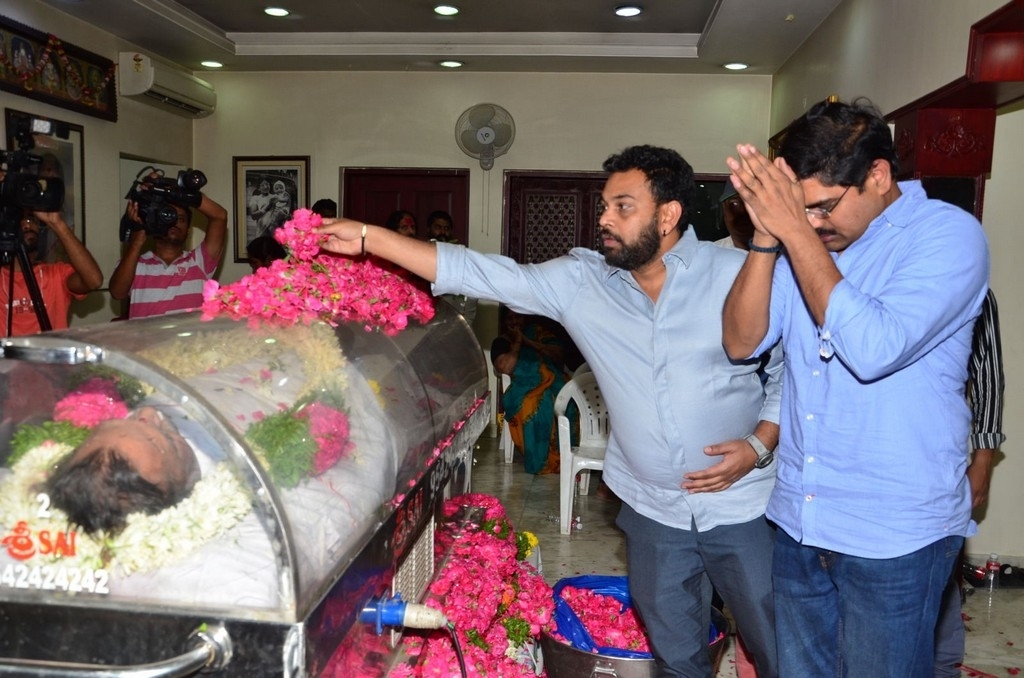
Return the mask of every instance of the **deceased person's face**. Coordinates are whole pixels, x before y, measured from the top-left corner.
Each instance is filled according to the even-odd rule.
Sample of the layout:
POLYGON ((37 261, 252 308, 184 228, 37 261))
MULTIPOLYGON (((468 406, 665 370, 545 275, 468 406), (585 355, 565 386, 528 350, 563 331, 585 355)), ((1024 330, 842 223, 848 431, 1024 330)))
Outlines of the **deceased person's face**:
POLYGON ((143 407, 131 413, 127 418, 105 421, 98 425, 86 440, 75 450, 74 459, 84 458, 102 448, 114 448, 146 480, 164 490, 178 491, 190 489, 201 476, 195 455, 187 441, 181 436, 175 427, 162 413, 151 407, 143 407))

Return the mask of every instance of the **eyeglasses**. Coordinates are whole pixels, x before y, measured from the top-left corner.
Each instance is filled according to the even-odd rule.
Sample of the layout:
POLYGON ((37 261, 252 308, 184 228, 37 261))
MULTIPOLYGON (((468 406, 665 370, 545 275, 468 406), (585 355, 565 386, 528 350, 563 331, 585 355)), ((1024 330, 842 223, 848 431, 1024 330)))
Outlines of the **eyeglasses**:
POLYGON ((852 185, 847 187, 845 191, 835 201, 830 207, 805 207, 805 213, 818 219, 826 220, 830 218, 832 213, 837 207, 843 198, 853 186, 852 185))

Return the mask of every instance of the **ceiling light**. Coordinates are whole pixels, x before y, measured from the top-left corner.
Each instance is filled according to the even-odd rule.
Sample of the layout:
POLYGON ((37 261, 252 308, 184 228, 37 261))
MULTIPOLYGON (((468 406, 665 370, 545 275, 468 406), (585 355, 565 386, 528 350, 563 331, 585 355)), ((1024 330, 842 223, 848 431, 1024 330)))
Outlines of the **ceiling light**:
POLYGON ((640 6, 630 5, 620 6, 615 9, 615 15, 622 17, 635 17, 642 13, 642 9, 640 6))
POLYGON ((437 14, 443 16, 453 16, 459 13, 459 8, 455 6, 451 5, 439 5, 435 6, 433 11, 437 14))
POLYGON ((732 62, 732 63, 723 64, 723 68, 730 70, 735 70, 735 71, 748 69, 749 65, 741 62, 732 62))
POLYGON ((265 14, 275 17, 287 17, 290 13, 287 9, 276 7, 268 7, 264 9, 265 14))
POLYGON ((438 62, 440 66, 453 69, 462 67, 464 65, 463 62, 455 60, 446 60, 438 62))
POLYGON ((221 68, 224 66, 221 62, 210 60, 201 61, 201 65, 208 68, 221 68))

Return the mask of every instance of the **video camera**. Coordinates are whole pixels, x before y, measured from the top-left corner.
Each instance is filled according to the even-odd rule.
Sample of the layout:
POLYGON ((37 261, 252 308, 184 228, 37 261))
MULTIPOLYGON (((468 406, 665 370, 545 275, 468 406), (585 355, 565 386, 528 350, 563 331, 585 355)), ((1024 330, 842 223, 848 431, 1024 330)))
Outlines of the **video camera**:
POLYGON ((164 177, 162 171, 146 166, 139 174, 125 197, 138 204, 138 213, 141 223, 133 221, 126 214, 121 220, 121 241, 126 242, 133 230, 144 229, 150 236, 162 236, 177 222, 178 216, 174 206, 185 207, 198 207, 202 201, 201 189, 207 184, 205 173, 192 169, 178 171, 176 179, 164 177), (161 176, 150 176, 155 172, 161 176))
POLYGON ((45 177, 25 172, 28 167, 38 166, 43 159, 28 152, 34 147, 33 134, 53 135, 57 130, 51 121, 27 116, 18 116, 13 122, 12 137, 18 142, 18 151, 0 151, 0 161, 5 171, 4 179, 0 184, 0 254, 5 255, 14 251, 21 242, 20 222, 26 210, 49 212, 61 211, 64 199, 64 183, 59 177, 45 177))

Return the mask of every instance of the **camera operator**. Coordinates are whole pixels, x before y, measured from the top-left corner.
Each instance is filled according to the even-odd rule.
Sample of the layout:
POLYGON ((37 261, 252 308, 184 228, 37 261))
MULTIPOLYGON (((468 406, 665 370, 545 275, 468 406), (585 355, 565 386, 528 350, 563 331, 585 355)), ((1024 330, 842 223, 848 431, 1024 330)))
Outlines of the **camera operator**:
MULTIPOLYGON (((200 246, 188 251, 184 249, 189 233, 193 211, 170 200, 169 205, 177 214, 177 221, 159 233, 149 233, 140 214, 139 200, 129 200, 126 210, 126 220, 133 226, 122 257, 111 277, 109 288, 113 299, 130 298, 128 318, 137 318, 160 315, 199 308, 202 303, 202 293, 205 282, 214 275, 225 249, 227 234, 227 212, 222 206, 203 194, 199 194, 201 200, 195 209, 207 219, 206 234, 200 246), (144 251, 148 240, 152 243, 151 251, 144 251)), ((148 176, 151 181, 159 180, 162 174, 156 171, 148 176)), ((140 190, 151 190, 144 181, 140 186, 140 190)))
MULTIPOLYGON (((60 212, 46 212, 26 210, 19 224, 22 243, 25 247, 52 329, 68 328, 69 307, 72 299, 83 299, 87 293, 99 288, 103 281, 103 274, 94 258, 64 221, 60 212), (46 225, 59 241, 69 262, 37 263, 40 223, 46 225)), ((20 260, 12 256, 10 261, 0 273, 0 303, 4 307, 3 332, 12 336, 22 336, 40 332, 39 318, 31 298, 20 260), (13 295, 10 290, 11 274, 10 267, 14 267, 13 295)), ((0 171, 0 182, 4 175, 0 171)))

